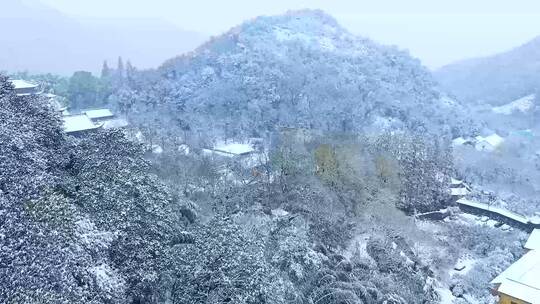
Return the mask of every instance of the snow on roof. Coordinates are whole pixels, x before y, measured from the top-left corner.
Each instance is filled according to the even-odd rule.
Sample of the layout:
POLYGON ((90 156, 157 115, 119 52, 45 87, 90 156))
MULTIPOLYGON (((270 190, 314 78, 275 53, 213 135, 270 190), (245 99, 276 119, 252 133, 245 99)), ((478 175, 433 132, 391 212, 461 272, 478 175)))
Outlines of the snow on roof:
POLYGON ((78 114, 80 115, 75 115, 63 116, 64 126, 65 133, 69 133, 99 128, 101 125, 94 124, 88 116, 84 114, 78 114))
POLYGON ((247 154, 253 152, 254 150, 253 146, 251 144, 237 143, 220 143, 215 146, 213 150, 217 151, 218 152, 222 152, 234 155, 238 155, 247 154))
POLYGON ((504 142, 504 138, 495 133, 489 136, 484 138, 484 140, 491 144, 492 146, 496 147, 503 143, 504 142))
POLYGON ((509 211, 499 207, 492 206, 485 204, 469 200, 462 198, 457 201, 457 203, 463 205, 494 212, 523 224, 528 224, 529 222, 528 218, 525 217, 516 213, 509 211))
POLYGON ((516 111, 519 111, 525 113, 530 110, 534 107, 534 101, 536 97, 535 94, 531 94, 521 98, 502 106, 492 108, 492 111, 496 113, 505 115, 509 115, 516 111))
POLYGON ((474 139, 476 139, 476 149, 479 150, 486 150, 490 151, 499 146, 504 142, 504 138, 495 133, 486 137, 478 136, 474 139))
POLYGON ((527 249, 532 250, 539 250, 540 248, 540 229, 534 229, 530 235, 524 247, 527 249))
POLYGON ((108 109, 96 109, 94 110, 88 110, 84 112, 90 119, 93 119, 106 118, 114 116, 114 114, 108 109))
POLYGON ((466 188, 451 188, 450 191, 452 196, 464 196, 470 193, 470 191, 466 188))
POLYGON ((451 184, 454 185, 458 185, 463 184, 463 181, 458 179, 452 178, 451 179, 451 184))
POLYGON ((538 303, 537 300, 540 299, 540 277, 538 274, 540 271, 540 251, 536 250, 533 250, 528 252, 494 279, 491 282, 491 284, 500 284, 497 290, 499 292, 530 303, 538 303))
POLYGON ((459 146, 464 144, 469 140, 466 140, 466 139, 462 137, 459 137, 452 140, 452 145, 457 146, 459 146))
POLYGON ((38 87, 38 85, 24 80, 18 79, 16 80, 10 80, 10 81, 16 89, 21 89, 34 88, 38 87))
POLYGON ((535 213, 535 215, 529 217, 529 221, 534 224, 536 225, 540 225, 540 217, 539 215, 535 213))
POLYGON ((156 154, 160 154, 163 153, 163 149, 160 145, 154 144, 151 147, 152 153, 156 154))
POLYGON ((113 119, 103 122, 103 127, 104 129, 119 128, 125 127, 129 125, 128 121, 126 119, 120 118, 116 118, 118 119, 113 119))

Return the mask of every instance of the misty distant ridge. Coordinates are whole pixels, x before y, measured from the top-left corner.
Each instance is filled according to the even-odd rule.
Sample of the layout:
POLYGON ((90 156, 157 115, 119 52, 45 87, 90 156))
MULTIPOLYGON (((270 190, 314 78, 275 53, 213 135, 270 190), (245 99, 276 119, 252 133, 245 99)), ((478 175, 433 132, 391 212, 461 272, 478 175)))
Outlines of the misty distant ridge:
POLYGON ((86 70, 98 73, 103 60, 116 61, 118 55, 132 61, 137 67, 144 68, 156 67, 168 58, 192 50, 206 39, 206 35, 180 29, 165 21, 152 19, 141 20, 127 19, 114 20, 90 19, 76 20, 36 0, 14 0, 3 3, 0 12, 0 27, 8 29, 0 38, 0 70, 6 70, 10 72, 27 71, 34 73, 54 73, 67 75, 77 70, 86 70))
POLYGON ((520 46, 506 52, 487 57, 464 60, 456 63, 445 66, 433 73, 441 85, 443 90, 450 92, 466 103, 489 103, 495 105, 502 105, 516 99, 536 93, 540 90, 540 35, 532 40, 520 46))

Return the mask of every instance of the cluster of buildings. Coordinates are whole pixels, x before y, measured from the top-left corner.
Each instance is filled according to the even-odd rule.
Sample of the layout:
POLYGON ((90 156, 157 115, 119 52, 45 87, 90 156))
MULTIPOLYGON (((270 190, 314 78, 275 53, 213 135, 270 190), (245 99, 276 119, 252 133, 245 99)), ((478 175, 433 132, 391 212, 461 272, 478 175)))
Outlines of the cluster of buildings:
POLYGON ((53 94, 43 92, 39 85, 34 83, 23 80, 10 80, 14 88, 15 92, 18 96, 39 95, 46 97, 53 108, 54 109, 62 114, 63 123, 65 132, 72 135, 82 135, 86 133, 91 132, 100 128, 118 128, 127 126, 128 124, 127 120, 118 117, 110 110, 105 108, 101 109, 92 109, 80 111, 76 114, 71 114, 68 110, 67 106, 63 105, 59 97, 53 94))
POLYGON ((540 303, 540 229, 534 229, 530 235, 524 247, 526 251, 525 255, 511 265, 494 279, 490 282, 493 284, 493 292, 499 296, 499 304, 533 304, 540 303))
POLYGON ((517 226, 525 230, 532 231, 524 247, 526 251, 525 255, 511 265, 490 282, 492 288, 493 294, 499 297, 499 304, 540 304, 540 228, 540 222, 534 219, 528 218, 523 216, 498 207, 469 200, 465 198, 471 191, 470 187, 462 181, 457 179, 452 178, 450 187, 451 195, 455 198, 460 209, 473 213, 488 214, 492 217, 517 226))

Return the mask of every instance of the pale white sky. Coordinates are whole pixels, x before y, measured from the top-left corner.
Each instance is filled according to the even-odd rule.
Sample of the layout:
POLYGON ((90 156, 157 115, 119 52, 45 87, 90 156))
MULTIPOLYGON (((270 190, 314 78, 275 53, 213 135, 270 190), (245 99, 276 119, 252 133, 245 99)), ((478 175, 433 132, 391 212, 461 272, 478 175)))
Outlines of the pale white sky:
POLYGON ((266 1, 244 0, 47 0, 40 0, 71 16, 99 18, 158 18, 173 23, 183 29, 196 31, 210 35, 217 35, 247 19, 260 15, 280 14, 290 9, 311 8, 319 8, 328 12, 353 33, 363 35, 385 44, 394 44, 410 50, 411 54, 419 58, 430 68, 435 68, 460 59, 488 55, 512 48, 540 35, 540 1, 536 0, 377 0, 272 0, 266 1))

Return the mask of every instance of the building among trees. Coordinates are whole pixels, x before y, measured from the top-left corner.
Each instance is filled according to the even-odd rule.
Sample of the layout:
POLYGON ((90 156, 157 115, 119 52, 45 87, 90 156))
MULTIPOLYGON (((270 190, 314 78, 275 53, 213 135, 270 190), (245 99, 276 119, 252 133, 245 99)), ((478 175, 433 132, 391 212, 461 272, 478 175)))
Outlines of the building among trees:
POLYGON ((73 135, 81 135, 95 130, 102 127, 102 123, 95 123, 85 114, 78 114, 74 115, 69 115, 63 116, 64 129, 66 133, 73 135))
POLYGON ((37 84, 20 79, 15 79, 17 80, 10 80, 10 81, 14 88, 15 92, 18 96, 34 95, 41 94, 42 92, 40 86, 37 84))
POLYGON ((96 109, 83 111, 83 113, 87 115, 92 121, 97 122, 101 122, 109 120, 115 117, 115 115, 108 109, 105 108, 101 109, 96 109))

